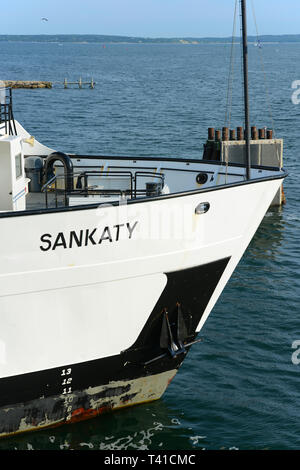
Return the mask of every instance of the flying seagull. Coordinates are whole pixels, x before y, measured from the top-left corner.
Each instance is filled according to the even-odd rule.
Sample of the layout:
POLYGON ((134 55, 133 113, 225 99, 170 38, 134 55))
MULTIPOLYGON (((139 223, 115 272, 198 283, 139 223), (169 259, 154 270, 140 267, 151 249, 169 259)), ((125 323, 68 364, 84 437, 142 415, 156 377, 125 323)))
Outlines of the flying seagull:
POLYGON ((43 21, 48 21, 48 19, 44 17, 40 19, 43 21))

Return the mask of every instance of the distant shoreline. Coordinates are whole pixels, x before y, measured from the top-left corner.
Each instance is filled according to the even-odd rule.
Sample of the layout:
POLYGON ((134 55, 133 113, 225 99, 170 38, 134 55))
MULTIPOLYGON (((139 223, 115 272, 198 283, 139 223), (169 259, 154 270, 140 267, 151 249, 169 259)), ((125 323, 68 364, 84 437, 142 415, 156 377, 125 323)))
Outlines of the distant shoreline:
MULTIPOLYGON (((232 42, 232 37, 226 37, 218 38, 214 37, 196 38, 186 37, 180 38, 160 38, 138 37, 134 37, 107 35, 81 35, 71 34, 67 35, 63 34, 59 35, 0 35, 0 42, 13 42, 56 43, 63 44, 67 43, 86 44, 96 43, 103 44, 178 44, 187 45, 210 44, 227 44, 232 42)), ((262 35, 259 38, 262 43, 274 44, 283 43, 300 43, 300 34, 298 35, 262 35)), ((248 39, 249 43, 255 43, 258 39, 253 36, 249 36, 248 39)), ((240 38, 236 36, 235 41, 239 42, 240 38)))

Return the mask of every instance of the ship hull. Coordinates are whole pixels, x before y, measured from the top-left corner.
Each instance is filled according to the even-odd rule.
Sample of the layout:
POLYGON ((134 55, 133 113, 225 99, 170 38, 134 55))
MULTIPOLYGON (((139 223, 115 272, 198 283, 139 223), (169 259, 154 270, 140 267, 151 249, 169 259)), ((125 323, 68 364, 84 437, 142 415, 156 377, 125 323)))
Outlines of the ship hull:
POLYGON ((141 202, 123 207, 117 206, 19 215, 15 217, 1 217, 0 310, 1 333, 0 344, 0 437, 78 421, 123 407, 151 401, 160 398, 185 358, 255 232, 281 183, 280 178, 223 188, 217 190, 141 202), (208 203, 209 210, 199 216, 194 212, 200 203, 208 203))
MULTIPOLYGON (((59 387, 56 394, 52 388, 50 396, 43 394, 38 398, 2 407, 0 411, 1 429, 1 437, 13 435, 73 423, 92 418, 111 411, 130 406, 150 402, 160 398, 177 372, 176 364, 172 364, 173 369, 147 376, 140 372, 136 378, 128 379, 111 379, 105 384, 84 388, 77 390, 72 390, 71 386, 59 387)), ((41 387, 40 383, 31 386, 30 391, 23 388, 26 382, 41 382, 46 374, 48 383, 53 376, 53 381, 62 385, 65 379, 66 384, 70 378, 77 377, 78 371, 84 370, 84 374, 90 376, 92 383, 96 376, 100 384, 99 374, 93 372, 94 366, 90 364, 81 364, 65 369, 61 369, 54 371, 43 371, 43 373, 37 373, 35 378, 19 377, 17 383, 22 378, 23 401, 26 394, 34 393, 34 390, 41 392, 41 387)), ((105 360, 97 366, 106 368, 109 361, 105 360)), ((111 375, 112 378, 118 369, 114 368, 111 375)))

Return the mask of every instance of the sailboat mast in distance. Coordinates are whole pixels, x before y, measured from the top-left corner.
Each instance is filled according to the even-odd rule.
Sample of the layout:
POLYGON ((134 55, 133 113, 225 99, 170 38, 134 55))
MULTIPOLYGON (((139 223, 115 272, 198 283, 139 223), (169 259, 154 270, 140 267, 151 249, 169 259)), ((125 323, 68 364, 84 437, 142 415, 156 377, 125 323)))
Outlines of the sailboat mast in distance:
POLYGON ((244 99, 245 121, 245 128, 246 150, 246 171, 247 179, 250 179, 251 160, 250 149, 250 133, 249 110, 249 102, 248 79, 248 55, 247 32, 247 27, 246 4, 246 0, 240 0, 241 4, 242 27, 243 45, 243 64, 244 86, 244 99))

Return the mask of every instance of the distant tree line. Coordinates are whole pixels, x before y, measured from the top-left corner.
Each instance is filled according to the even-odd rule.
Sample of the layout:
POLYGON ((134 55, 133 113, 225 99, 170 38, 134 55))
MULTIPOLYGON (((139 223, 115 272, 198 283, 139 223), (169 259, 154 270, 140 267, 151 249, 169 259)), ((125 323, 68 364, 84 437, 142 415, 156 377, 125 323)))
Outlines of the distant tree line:
MULTIPOLYGON (((212 37, 198 38, 185 37, 181 38, 161 38, 135 37, 108 35, 95 35, 59 34, 57 35, 0 35, 0 41, 27 42, 44 42, 67 43, 112 43, 155 44, 161 43, 164 44, 171 44, 224 43, 233 41, 231 37, 216 38, 212 37)), ((300 42, 300 34, 298 35, 263 35, 259 37, 260 41, 264 43, 281 42, 289 43, 296 42, 300 42)), ((249 36, 248 39, 251 42, 256 42, 257 38, 254 36, 249 36)), ((237 42, 240 38, 236 38, 237 42)))

